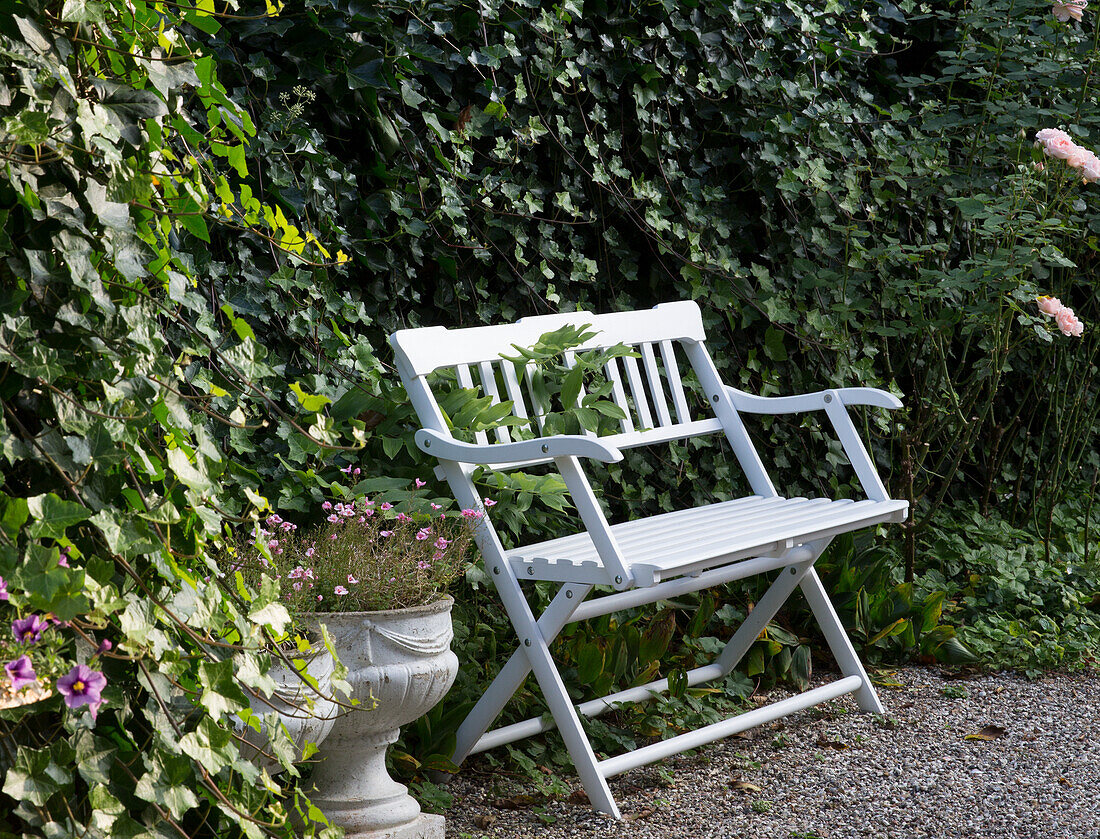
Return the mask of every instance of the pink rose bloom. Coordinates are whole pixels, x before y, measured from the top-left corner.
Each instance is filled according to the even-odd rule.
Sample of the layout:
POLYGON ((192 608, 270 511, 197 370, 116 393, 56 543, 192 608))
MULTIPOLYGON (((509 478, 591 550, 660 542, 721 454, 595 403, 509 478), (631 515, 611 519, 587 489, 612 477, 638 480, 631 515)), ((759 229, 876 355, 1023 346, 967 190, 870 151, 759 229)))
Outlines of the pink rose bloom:
POLYGON ((1052 13, 1059 21, 1068 22, 1071 18, 1080 22, 1082 19, 1084 10, 1087 6, 1087 0, 1067 0, 1064 2, 1055 1, 1052 6, 1052 13))
POLYGON ((1083 323, 1076 317, 1071 309, 1065 307, 1059 311, 1055 317, 1057 325, 1063 334, 1067 336, 1080 337, 1083 332, 1083 323))
POLYGON ((1072 140, 1066 132, 1059 129, 1051 128, 1042 129, 1036 133, 1036 141, 1045 145, 1048 141, 1059 138, 1072 142, 1072 140))
POLYGON ((1080 151, 1079 147, 1068 137, 1054 137, 1044 143, 1044 150, 1046 155, 1054 158, 1066 160, 1076 152, 1080 151))
POLYGON ((1042 313, 1050 316, 1054 316, 1064 308, 1059 298, 1047 296, 1042 296, 1036 299, 1038 307, 1042 313))
POLYGON ((1074 145, 1065 159, 1068 165, 1073 168, 1083 168, 1090 159, 1095 158, 1094 153, 1090 150, 1080 146, 1074 145))
POLYGON ((1092 182, 1100 180, 1100 159, 1094 154, 1090 154, 1089 159, 1081 166, 1083 179, 1087 182, 1092 182))

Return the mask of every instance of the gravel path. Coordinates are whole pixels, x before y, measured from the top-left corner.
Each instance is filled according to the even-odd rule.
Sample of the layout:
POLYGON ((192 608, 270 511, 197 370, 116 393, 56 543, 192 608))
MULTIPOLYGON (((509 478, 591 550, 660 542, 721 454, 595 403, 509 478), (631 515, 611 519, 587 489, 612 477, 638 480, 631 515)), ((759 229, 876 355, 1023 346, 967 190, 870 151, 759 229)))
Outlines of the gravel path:
POLYGON ((959 679, 932 669, 908 668, 890 672, 902 686, 879 689, 887 717, 860 714, 848 696, 660 765, 634 770, 610 782, 626 820, 620 823, 594 813, 588 805, 556 799, 515 810, 497 806, 505 798, 534 790, 509 786, 476 762, 449 785, 456 803, 446 814, 449 839, 602 837, 647 838, 753 837, 783 839, 1014 837, 1050 839, 1100 839, 1100 743, 1096 734, 1100 711, 1100 678, 1095 674, 1057 675, 1034 682, 1005 672, 959 679), (965 739, 984 730, 985 739, 965 739))

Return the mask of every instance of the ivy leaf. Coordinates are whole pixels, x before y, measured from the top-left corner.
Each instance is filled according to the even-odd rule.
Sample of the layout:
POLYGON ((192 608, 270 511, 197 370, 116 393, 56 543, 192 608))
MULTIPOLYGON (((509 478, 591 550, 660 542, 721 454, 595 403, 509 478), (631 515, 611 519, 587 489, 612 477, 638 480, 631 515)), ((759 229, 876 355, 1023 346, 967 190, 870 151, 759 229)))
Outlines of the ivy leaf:
POLYGON ((290 389, 296 396, 303 409, 309 412, 316 412, 321 410, 324 406, 332 401, 329 397, 322 395, 314 395, 305 392, 299 383, 295 382, 289 385, 290 389))
POLYGON ((25 801, 38 806, 43 806, 55 794, 71 784, 72 776, 68 771, 54 761, 50 749, 34 750, 20 745, 14 765, 7 770, 3 787, 3 792, 17 801, 25 801))
POLYGON ((235 750, 231 745, 231 735, 229 731, 222 728, 210 717, 203 717, 196 730, 184 735, 179 742, 180 750, 205 768, 212 774, 216 774, 221 768, 232 764, 236 756, 235 750))
POLYGON ((198 805, 198 800, 191 788, 197 785, 197 780, 190 764, 184 757, 158 751, 145 759, 149 770, 139 780, 134 788, 135 794, 142 799, 167 807, 174 818, 179 819, 189 810, 198 805))
POLYGON ((226 714, 233 713, 248 706, 247 700, 234 676, 233 662, 229 659, 216 662, 201 662, 199 666, 199 679, 203 689, 200 702, 214 718, 220 718, 226 714))
POLYGON ((55 494, 49 493, 27 498, 27 506, 31 516, 37 521, 28 528, 28 535, 32 538, 43 538, 64 539, 66 528, 88 519, 91 514, 83 505, 62 499, 55 494))
POLYGON ((177 447, 168 450, 167 459, 170 467, 182 484, 198 493, 205 494, 213 491, 213 486, 205 469, 205 461, 201 456, 197 456, 198 469, 191 461, 184 449, 177 447))

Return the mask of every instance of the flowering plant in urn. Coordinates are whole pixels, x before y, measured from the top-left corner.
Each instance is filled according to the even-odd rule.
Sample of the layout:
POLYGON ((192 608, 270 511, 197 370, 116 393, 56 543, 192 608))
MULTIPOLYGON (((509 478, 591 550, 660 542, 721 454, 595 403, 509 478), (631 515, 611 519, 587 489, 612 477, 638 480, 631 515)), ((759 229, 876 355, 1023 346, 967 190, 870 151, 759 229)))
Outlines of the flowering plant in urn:
MULTIPOLYGON (((239 546, 225 568, 247 585, 262 586, 264 578, 278 581, 281 598, 303 629, 314 627, 327 634, 345 669, 352 694, 349 702, 334 702, 326 743, 321 746, 321 760, 313 775, 317 791, 312 800, 350 836, 442 836, 442 818, 420 813, 419 805, 386 772, 385 753, 402 726, 429 711, 449 691, 459 665, 449 646, 453 636, 447 587, 465 570, 474 527, 483 514, 479 510, 445 511, 441 504, 427 503, 425 512, 404 512, 389 502, 363 498, 325 500, 320 506, 321 524, 307 531, 273 513, 257 526, 248 545, 239 546)), ((426 485, 417 479, 416 490, 426 485)))

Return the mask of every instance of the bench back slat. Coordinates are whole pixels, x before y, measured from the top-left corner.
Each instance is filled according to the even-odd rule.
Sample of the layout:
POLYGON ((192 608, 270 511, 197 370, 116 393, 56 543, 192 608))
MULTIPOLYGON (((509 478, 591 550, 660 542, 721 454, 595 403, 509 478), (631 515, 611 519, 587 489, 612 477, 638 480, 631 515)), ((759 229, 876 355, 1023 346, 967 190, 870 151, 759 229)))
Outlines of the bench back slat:
MULTIPOLYGON (((472 387, 471 366, 478 370, 482 392, 497 401, 511 400, 514 416, 529 421, 530 431, 540 436, 544 427, 543 409, 531 390, 531 363, 520 381, 513 363, 502 359, 502 355, 515 355, 515 348, 534 345, 542 335, 567 325, 589 324, 596 336, 565 354, 565 365, 574 366, 576 353, 625 344, 641 357, 610 358, 603 371, 611 385, 611 398, 624 412, 618 432, 605 435, 606 442, 621 449, 725 431, 757 495, 771 496, 775 493, 732 403, 722 394, 715 403, 710 396, 720 379, 705 348, 701 311, 693 300, 659 305, 649 310, 598 315, 582 312, 529 317, 511 324, 450 330, 438 327, 399 331, 390 336, 400 371, 423 423, 447 434, 446 423, 435 402, 426 376, 440 367, 455 367, 461 386, 472 387), (693 414, 678 360, 684 359, 703 389, 708 408, 693 414)), ((496 429, 492 437, 481 431, 476 436, 479 443, 506 442, 514 438, 506 429, 496 429)), ((552 462, 551 457, 494 467, 501 470, 552 462)))
POLYGON ((639 369, 636 358, 630 356, 623 359, 635 411, 640 429, 650 429, 654 427, 653 419, 649 406, 645 389, 639 369))
MULTIPOLYGON (((488 362, 480 362, 478 366, 483 393, 491 397, 494 406, 502 402, 497 384, 495 371, 493 365, 488 362)), ((495 435, 498 442, 511 442, 511 436, 506 426, 500 426, 495 429, 495 435)))
MULTIPOLYGON (((462 388, 471 389, 475 387, 471 373, 469 364, 459 364, 455 368, 457 382, 462 388)), ((487 434, 483 431, 475 431, 474 436, 477 443, 484 445, 488 443, 487 434)))
POLYGON ((669 389, 672 396, 678 423, 690 422, 690 411, 688 407, 672 341, 663 339, 660 343, 661 355, 668 380, 669 389))
POLYGON ((643 367, 650 386, 653 407, 657 416, 658 426, 663 427, 672 424, 670 413, 665 399, 663 387, 654 352, 652 343, 645 343, 640 346, 642 357, 643 367))

